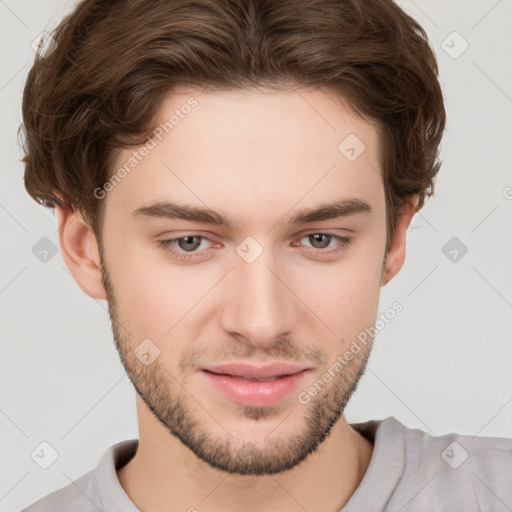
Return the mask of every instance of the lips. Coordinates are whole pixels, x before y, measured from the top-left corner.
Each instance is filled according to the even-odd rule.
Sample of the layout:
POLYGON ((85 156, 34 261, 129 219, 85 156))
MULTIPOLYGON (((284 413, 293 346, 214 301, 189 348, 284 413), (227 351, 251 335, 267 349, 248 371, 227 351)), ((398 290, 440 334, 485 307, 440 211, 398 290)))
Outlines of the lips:
POLYGON ((309 367, 286 363, 281 363, 277 362, 269 365, 256 367, 248 364, 239 363, 235 363, 212 366, 204 366, 202 370, 219 375, 225 375, 239 378, 244 380, 253 381, 270 381, 299 373, 309 367))
POLYGON ((211 389, 219 391, 227 398, 238 405, 254 407, 266 407, 275 405, 287 399, 308 374, 312 373, 309 368, 288 364, 277 363, 262 367, 256 367, 245 364, 234 364, 206 367, 201 369, 200 373, 208 385, 205 392, 209 393, 211 389))

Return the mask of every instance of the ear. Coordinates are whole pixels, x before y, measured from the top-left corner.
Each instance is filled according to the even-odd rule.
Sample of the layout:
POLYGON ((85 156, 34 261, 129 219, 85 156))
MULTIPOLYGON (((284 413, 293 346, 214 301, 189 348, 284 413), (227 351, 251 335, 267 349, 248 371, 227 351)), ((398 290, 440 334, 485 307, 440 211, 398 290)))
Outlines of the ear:
POLYGON ((55 205, 55 211, 58 221, 58 233, 63 258, 68 268, 83 292, 95 299, 107 299, 101 278, 99 249, 94 233, 82 216, 71 207, 55 205))
POLYGON ((419 201, 419 196, 414 196, 404 207, 402 211, 401 216, 398 221, 394 237, 388 252, 386 256, 382 276, 381 286, 386 285, 400 270, 404 264, 406 253, 406 236, 407 230, 414 215, 419 201))

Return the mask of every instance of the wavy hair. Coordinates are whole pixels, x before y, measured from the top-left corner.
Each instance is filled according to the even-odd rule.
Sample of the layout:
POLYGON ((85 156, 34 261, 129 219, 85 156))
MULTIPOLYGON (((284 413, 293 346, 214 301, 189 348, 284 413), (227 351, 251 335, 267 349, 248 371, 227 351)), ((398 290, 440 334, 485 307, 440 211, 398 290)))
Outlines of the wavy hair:
POLYGON ((36 57, 25 84, 22 107, 23 122, 19 130, 24 136, 25 187, 30 196, 44 206, 67 205, 79 210, 88 221, 97 236, 101 236, 104 202, 93 193, 111 177, 117 150, 144 143, 155 126, 159 108, 167 95, 179 86, 192 86, 205 91, 257 87, 293 88, 298 87, 323 87, 346 100, 355 113, 375 124, 379 133, 381 166, 386 202, 387 250, 392 239, 402 207, 414 195, 419 195, 418 211, 434 190, 434 181, 440 167, 439 148, 445 124, 445 114, 436 58, 423 28, 391 0, 82 0, 51 34, 54 42, 51 54, 36 57))

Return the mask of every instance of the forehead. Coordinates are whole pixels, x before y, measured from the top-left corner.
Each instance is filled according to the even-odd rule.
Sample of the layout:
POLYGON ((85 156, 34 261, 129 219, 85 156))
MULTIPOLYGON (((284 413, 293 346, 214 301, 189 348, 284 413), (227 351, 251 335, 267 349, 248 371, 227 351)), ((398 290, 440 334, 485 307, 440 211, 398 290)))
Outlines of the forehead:
POLYGON ((360 198, 370 203, 380 199, 383 190, 381 176, 379 134, 374 124, 355 115, 344 101, 324 91, 299 90, 289 91, 261 90, 237 90, 206 92, 195 89, 181 89, 170 94, 161 105, 151 144, 119 152, 113 172, 124 167, 127 171, 108 193, 107 209, 123 210, 126 215, 151 202, 176 201, 227 212, 229 216, 253 212, 261 217, 264 209, 271 210, 277 207, 283 212, 300 202, 302 208, 340 198, 360 198))
MULTIPOLYGON (((191 141, 200 144, 193 149, 210 149, 225 156, 227 152, 239 158, 244 152, 259 151, 262 164, 266 161, 266 155, 286 157, 285 163, 303 155, 328 157, 334 155, 338 156, 339 144, 349 135, 362 148, 361 143, 365 145, 366 156, 378 158, 379 140, 375 121, 361 118, 352 111, 347 101, 340 96, 326 90, 311 90, 301 89, 286 91, 267 89, 239 89, 205 92, 192 89, 180 89, 169 95, 160 106, 156 130, 164 130, 163 137, 173 134, 174 144, 191 141)), ((188 143, 182 149, 192 149, 188 143)))

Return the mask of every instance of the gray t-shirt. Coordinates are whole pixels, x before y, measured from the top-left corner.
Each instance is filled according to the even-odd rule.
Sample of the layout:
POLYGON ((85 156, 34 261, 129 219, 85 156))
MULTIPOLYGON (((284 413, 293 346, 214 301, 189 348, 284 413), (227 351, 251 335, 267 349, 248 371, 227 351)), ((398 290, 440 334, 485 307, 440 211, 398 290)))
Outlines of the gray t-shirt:
MULTIPOLYGON (((418 429, 410 429, 394 418, 390 417, 384 420, 353 424, 353 428, 374 442, 374 451, 367 471, 360 485, 340 512, 449 512, 491 512, 512 511, 512 439, 451 434, 435 437, 418 429)), ((102 457, 97 467, 70 484, 42 498, 21 512, 140 512, 130 499, 120 484, 116 472, 135 455, 138 445, 138 439, 124 441, 111 446, 102 457)))

